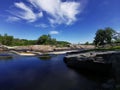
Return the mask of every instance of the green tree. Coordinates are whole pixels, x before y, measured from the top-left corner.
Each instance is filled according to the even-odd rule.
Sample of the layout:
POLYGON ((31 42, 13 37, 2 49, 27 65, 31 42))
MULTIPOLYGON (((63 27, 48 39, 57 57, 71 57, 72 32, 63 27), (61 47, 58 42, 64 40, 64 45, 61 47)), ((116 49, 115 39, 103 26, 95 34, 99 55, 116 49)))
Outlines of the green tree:
POLYGON ((57 43, 56 39, 55 38, 51 38, 50 43, 50 45, 56 45, 57 43))
POLYGON ((4 37, 3 35, 1 41, 3 45, 9 45, 7 46, 12 45, 13 40, 13 36, 9 36, 6 34, 4 34, 4 37))
POLYGON ((69 46, 67 45, 71 43, 64 41, 58 41, 54 38, 50 38, 52 37, 48 34, 49 35, 43 35, 38 38, 37 43, 37 44, 46 45, 54 45, 62 47, 67 46, 69 46))
POLYGON ((107 28, 105 28, 104 32, 105 30, 105 36, 107 44, 111 44, 112 39, 115 32, 116 31, 109 27, 107 28))
POLYGON ((2 37, 3 37, 0 33, 0 44, 2 44, 2 37))
POLYGON ((88 40, 86 43, 85 41, 85 45, 89 45, 89 44, 88 40))
POLYGON ((38 40, 31 40, 23 39, 15 38, 12 36, 8 36, 10 35, 4 34, 3 37, 0 33, 0 44, 11 46, 19 46, 32 45, 40 44, 43 45, 54 45, 64 47, 62 46, 66 46, 71 43, 64 41, 58 41, 54 38, 50 38, 52 37, 48 34, 49 35, 43 35, 38 38, 38 40))
POLYGON ((48 45, 49 44, 51 40, 51 36, 49 34, 47 35, 43 35, 38 38, 37 43, 37 44, 41 44, 48 45))
POLYGON ((94 38, 94 43, 96 46, 100 45, 104 45, 105 41, 105 31, 101 29, 99 29, 96 33, 95 40, 94 38))
POLYGON ((111 44, 111 43, 113 36, 113 35, 115 32, 113 29, 108 27, 108 28, 103 29, 99 29, 96 33, 96 35, 94 39, 94 44, 97 46, 107 44, 111 44))
POLYGON ((57 41, 57 46, 60 47, 65 47, 70 45, 70 43, 66 41, 57 41))

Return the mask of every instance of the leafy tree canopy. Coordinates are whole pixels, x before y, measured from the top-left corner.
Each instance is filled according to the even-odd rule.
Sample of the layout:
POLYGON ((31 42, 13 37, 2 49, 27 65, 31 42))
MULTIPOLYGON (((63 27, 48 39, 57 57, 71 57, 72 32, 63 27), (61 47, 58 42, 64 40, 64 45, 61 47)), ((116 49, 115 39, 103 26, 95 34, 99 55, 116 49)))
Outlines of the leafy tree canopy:
POLYGON ((104 29, 101 29, 97 30, 96 35, 94 39, 94 43, 97 47, 99 45, 110 44, 112 40, 113 36, 115 32, 115 30, 111 29, 113 28, 108 27, 104 29))
POLYGON ((54 38, 50 38, 52 37, 48 34, 49 35, 43 35, 38 38, 37 43, 37 44, 48 45, 55 45, 61 47, 68 46, 66 45, 71 44, 65 41, 58 41, 54 38))

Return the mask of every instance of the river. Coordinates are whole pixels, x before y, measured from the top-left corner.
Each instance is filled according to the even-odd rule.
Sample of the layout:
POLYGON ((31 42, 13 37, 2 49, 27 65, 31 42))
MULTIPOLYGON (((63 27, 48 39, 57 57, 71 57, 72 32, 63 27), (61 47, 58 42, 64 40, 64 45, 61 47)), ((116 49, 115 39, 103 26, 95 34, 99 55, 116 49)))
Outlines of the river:
POLYGON ((60 55, 56 55, 51 58, 47 59, 43 59, 38 57, 31 57, 19 56, 15 56, 12 58, 3 59, 3 57, 0 61, 0 90, 109 90, 102 87, 104 86, 106 81, 98 78, 93 77, 95 76, 90 77, 87 74, 85 75, 67 67, 63 60, 64 54, 60 55))

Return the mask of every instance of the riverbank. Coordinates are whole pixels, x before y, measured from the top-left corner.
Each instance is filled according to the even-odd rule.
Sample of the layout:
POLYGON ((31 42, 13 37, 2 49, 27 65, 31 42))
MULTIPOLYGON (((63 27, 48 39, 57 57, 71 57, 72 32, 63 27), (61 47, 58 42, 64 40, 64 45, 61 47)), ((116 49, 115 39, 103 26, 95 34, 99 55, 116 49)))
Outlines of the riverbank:
POLYGON ((96 47, 93 45, 76 45, 78 44, 74 45, 70 44, 72 45, 68 45, 67 47, 59 47, 51 45, 35 45, 21 46, 14 46, 10 47, 10 46, 1 45, 0 48, 1 52, 3 50, 9 50, 22 51, 36 51, 45 52, 58 51, 70 50, 83 49, 93 49, 96 47))
POLYGON ((45 54, 64 54, 70 52, 77 52, 82 49, 82 50, 85 49, 92 49, 95 47, 92 45, 71 45, 67 47, 59 47, 48 45, 36 45, 22 46, 14 46, 12 47, 3 45, 1 46, 0 47, 0 52, 2 52, 6 51, 11 52, 18 55, 25 56, 33 56, 45 54))

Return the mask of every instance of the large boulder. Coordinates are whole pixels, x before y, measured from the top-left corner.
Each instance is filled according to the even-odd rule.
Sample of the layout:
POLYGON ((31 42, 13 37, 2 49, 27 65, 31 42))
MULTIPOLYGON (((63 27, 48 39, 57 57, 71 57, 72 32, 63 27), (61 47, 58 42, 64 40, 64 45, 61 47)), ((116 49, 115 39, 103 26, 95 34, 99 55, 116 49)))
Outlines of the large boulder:
MULTIPOLYGON (((64 59, 65 63, 69 66, 71 66, 75 68, 76 68, 76 67, 81 69, 82 68, 86 68, 98 71, 101 70, 102 72, 105 71, 104 73, 108 72, 108 70, 111 70, 110 71, 109 75, 112 76, 113 80, 112 78, 113 82, 115 81, 117 89, 118 88, 120 88, 120 51, 110 51, 106 52, 95 52, 96 56, 95 54, 95 57, 93 57, 93 61, 89 59, 91 58, 89 57, 84 57, 84 55, 81 59, 81 62, 78 57, 82 54, 77 54, 77 55, 76 57, 74 53, 74 56, 70 55, 66 56, 64 59), (92 62, 89 62, 85 60, 86 58, 92 62), (110 65, 110 67, 113 67, 109 69, 107 69, 109 67, 106 65, 110 65), (101 68, 96 68, 99 67, 101 68), (103 62, 104 60, 104 64, 103 62), (102 63, 99 63, 100 62, 102 63)), ((111 80, 110 82, 112 82, 111 80)))

